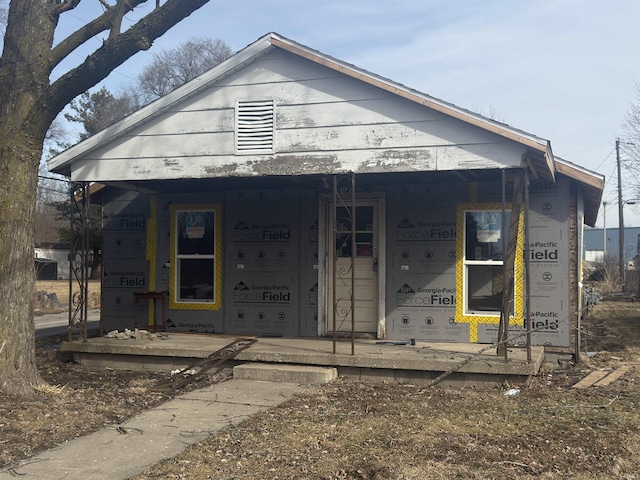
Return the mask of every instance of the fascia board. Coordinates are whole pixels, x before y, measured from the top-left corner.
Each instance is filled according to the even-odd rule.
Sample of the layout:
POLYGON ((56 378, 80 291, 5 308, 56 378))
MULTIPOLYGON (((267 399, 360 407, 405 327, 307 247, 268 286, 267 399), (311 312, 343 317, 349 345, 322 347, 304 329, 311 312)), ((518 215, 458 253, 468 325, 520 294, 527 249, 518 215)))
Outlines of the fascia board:
POLYGON ((604 176, 577 165, 556 157, 556 168, 558 172, 596 189, 603 190, 604 188, 604 176))

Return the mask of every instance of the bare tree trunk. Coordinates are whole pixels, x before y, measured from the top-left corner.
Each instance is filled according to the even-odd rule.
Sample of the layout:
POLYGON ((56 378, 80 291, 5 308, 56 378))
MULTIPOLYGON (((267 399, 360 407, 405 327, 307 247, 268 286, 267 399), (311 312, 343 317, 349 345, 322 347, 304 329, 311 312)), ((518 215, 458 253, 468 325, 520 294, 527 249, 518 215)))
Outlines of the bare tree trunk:
POLYGON ((0 175, 3 180, 0 196, 0 391, 12 394, 27 395, 33 391, 33 387, 41 382, 36 365, 33 314, 34 284, 33 224, 37 177, 37 166, 41 151, 6 136, 0 127, 0 175))
POLYGON ((118 0, 98 17, 53 47, 54 34, 60 15, 74 9, 81 1, 75 0, 11 0, 0 65, 0 177, 3 183, 0 189, 0 392, 25 395, 33 394, 33 387, 42 382, 35 363, 35 331, 33 317, 35 278, 33 246, 38 167, 47 130, 57 115, 73 98, 94 86, 135 53, 150 48, 153 41, 210 0, 168 0, 123 33, 119 31, 122 16, 148 0, 118 0), (79 46, 103 31, 110 31, 109 38, 81 64, 50 84, 51 71, 79 46))
POLYGON ((46 9, 41 0, 35 9, 23 0, 15 0, 10 3, 9 18, 4 39, 4 49, 0 65, 0 178, 4 179, 0 193, 0 322, 0 392, 25 395, 33 392, 33 387, 41 382, 35 360, 35 330, 33 318, 33 305, 35 285, 33 235, 38 169, 47 127, 47 117, 34 118, 32 114, 34 101, 49 85, 46 55, 51 44, 56 22, 42 22, 42 9, 46 9), (22 21, 11 21, 12 17, 22 21))

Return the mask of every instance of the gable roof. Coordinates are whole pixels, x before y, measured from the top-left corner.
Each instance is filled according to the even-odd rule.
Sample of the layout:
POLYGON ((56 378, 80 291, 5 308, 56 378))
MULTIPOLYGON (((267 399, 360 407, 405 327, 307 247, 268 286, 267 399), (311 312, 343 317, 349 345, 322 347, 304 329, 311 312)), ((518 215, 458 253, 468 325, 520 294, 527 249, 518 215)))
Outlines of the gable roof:
POLYGON ((175 105, 197 94, 239 70, 276 47, 391 93, 526 146, 536 154, 529 157, 529 162, 534 162, 533 169, 541 176, 553 179, 555 174, 554 159, 549 141, 430 96, 317 51, 275 33, 269 33, 243 49, 225 61, 191 81, 85 140, 49 160, 49 169, 58 173, 69 175, 71 163, 80 157, 124 135, 139 125, 161 114, 175 105))
POLYGON ((547 172, 541 176, 555 178, 554 158, 549 141, 460 107, 410 88, 386 78, 342 61, 280 36, 273 32, 262 38, 268 37, 271 44, 289 52, 347 75, 384 90, 462 121, 526 146, 542 155, 533 156, 530 161, 541 161, 544 168, 535 168, 539 173, 547 172))
POLYGON ((211 87, 276 48, 280 49, 343 74, 459 120, 528 147, 527 161, 537 176, 554 180, 557 171, 585 185, 587 193, 585 207, 590 213, 584 217, 588 224, 595 223, 604 183, 601 176, 558 158, 554 156, 549 141, 531 134, 436 98, 322 53, 272 32, 265 35, 220 64, 191 81, 49 160, 49 170, 70 176, 71 164, 87 154, 123 136, 140 125, 160 115, 180 103, 211 87))

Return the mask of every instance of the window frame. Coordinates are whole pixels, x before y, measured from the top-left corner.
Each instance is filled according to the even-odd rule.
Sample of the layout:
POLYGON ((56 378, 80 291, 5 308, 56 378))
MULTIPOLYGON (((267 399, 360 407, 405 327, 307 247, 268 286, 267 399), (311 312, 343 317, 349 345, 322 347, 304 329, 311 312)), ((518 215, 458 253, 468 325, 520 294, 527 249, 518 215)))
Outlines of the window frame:
POLYGON ((187 310, 219 310, 222 305, 222 232, 221 209, 219 204, 176 204, 170 206, 170 274, 169 305, 170 309, 187 310), (178 219, 180 214, 187 212, 213 212, 213 246, 212 253, 202 254, 181 254, 177 251, 179 246, 178 235, 178 219), (211 260, 213 264, 213 276, 212 281, 213 299, 179 299, 180 289, 178 283, 180 279, 180 270, 181 260, 192 260, 194 259, 211 260))
MULTIPOLYGON (((501 267, 502 273, 504 270, 504 252, 505 248, 501 248, 501 259, 497 260, 493 259, 471 259, 467 258, 468 246, 468 231, 469 225, 467 221, 468 214, 472 213, 494 213, 499 215, 500 222, 498 231, 500 235, 498 242, 503 243, 505 233, 502 229, 502 209, 498 210, 490 209, 466 209, 464 212, 464 223, 463 228, 464 242, 463 261, 464 265, 463 276, 463 310, 465 315, 499 316, 501 313, 500 309, 496 310, 488 310, 472 309, 469 304, 470 300, 469 292, 470 288, 470 269, 475 266, 482 267, 501 267)), ((510 211, 505 210, 506 215, 510 213, 510 211)), ((482 242, 488 244, 494 242, 482 242)))
MULTIPOLYGON (((499 203, 467 203, 458 205, 457 210, 456 241, 456 322, 471 324, 470 333, 471 341, 477 342, 477 324, 499 324, 501 311, 468 310, 468 267, 473 265, 502 266, 505 259, 497 260, 466 260, 466 239, 467 227, 466 220, 468 212, 494 211, 502 214, 503 206, 499 203)), ((516 247, 516 256, 514 264, 514 299, 512 313, 509 318, 510 325, 524 326, 524 208, 521 206, 518 218, 518 229, 516 247)), ((510 213, 512 208, 511 203, 505 203, 504 208, 505 212, 510 213)), ((504 234, 501 226, 501 240, 504 234)), ((504 228, 509 229, 508 223, 504 228)))

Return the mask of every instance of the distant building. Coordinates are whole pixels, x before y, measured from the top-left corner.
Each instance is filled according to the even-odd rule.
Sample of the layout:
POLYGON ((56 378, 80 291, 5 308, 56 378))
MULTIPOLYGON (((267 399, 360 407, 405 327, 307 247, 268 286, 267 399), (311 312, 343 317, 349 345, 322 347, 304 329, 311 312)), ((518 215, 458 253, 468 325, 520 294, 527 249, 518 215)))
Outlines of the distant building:
POLYGON ((70 243, 42 243, 34 245, 34 253, 37 277, 39 279, 51 279, 66 280, 70 278, 70 266, 69 262, 70 248, 70 243), (50 278, 54 275, 47 273, 53 268, 52 263, 55 263, 55 278, 50 278))
MULTIPOLYGON (((591 228, 585 227, 583 238, 584 248, 584 259, 588 261, 601 261, 605 251, 604 246, 604 232, 602 228, 591 228)), ((640 227, 624 227, 624 258, 627 265, 634 260, 640 251, 640 227)), ((619 257, 619 228, 606 228, 606 255, 618 259, 619 257)))
POLYGON ((46 260, 56 262, 56 279, 69 279, 69 253, 70 247, 69 243, 44 243, 40 244, 36 244, 34 248, 34 255, 36 259, 36 265, 41 264, 46 260))

